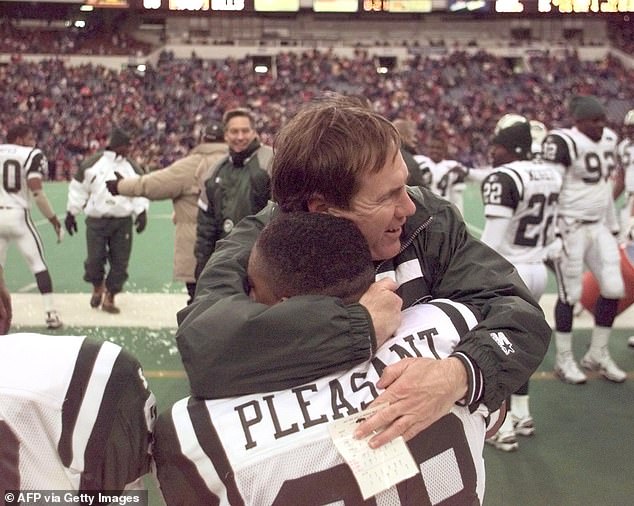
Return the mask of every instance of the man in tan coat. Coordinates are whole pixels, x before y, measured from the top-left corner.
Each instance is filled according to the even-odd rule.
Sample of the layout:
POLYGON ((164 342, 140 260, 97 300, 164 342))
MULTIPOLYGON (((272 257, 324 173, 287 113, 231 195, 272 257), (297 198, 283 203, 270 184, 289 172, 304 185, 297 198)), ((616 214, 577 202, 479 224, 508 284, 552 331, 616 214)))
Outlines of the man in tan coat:
POLYGON ((201 131, 201 143, 193 148, 187 156, 176 161, 167 167, 136 178, 120 178, 106 182, 109 190, 113 195, 143 196, 151 200, 172 199, 174 210, 173 221, 175 225, 174 267, 173 279, 186 283, 190 303, 195 291, 195 278, 194 274, 196 262, 194 255, 194 245, 196 240, 197 206, 200 190, 208 173, 208 169, 214 165, 229 152, 225 143, 222 124, 217 122, 211 122, 201 131))

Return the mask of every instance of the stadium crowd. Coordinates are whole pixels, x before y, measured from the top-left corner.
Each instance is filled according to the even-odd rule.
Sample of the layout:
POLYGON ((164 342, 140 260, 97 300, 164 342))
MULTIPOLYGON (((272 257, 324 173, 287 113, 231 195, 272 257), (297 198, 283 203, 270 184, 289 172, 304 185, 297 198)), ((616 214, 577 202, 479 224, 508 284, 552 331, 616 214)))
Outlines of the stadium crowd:
POLYGON ((26 53, 39 54, 57 54, 66 55, 77 54, 100 55, 139 55, 146 54, 152 49, 152 45, 141 42, 123 31, 114 31, 98 29, 72 28, 63 30, 50 28, 44 29, 29 29, 21 28, 6 19, 0 22, 0 53, 22 54, 26 53))
POLYGON ((609 125, 619 128, 622 111, 633 107, 634 86, 633 71, 625 67, 620 60, 610 56, 599 62, 582 61, 572 49, 563 55, 540 54, 523 61, 512 61, 481 51, 474 55, 459 51, 440 58, 413 56, 386 74, 378 74, 373 58, 364 50, 358 50, 353 58, 337 56, 334 52, 313 50, 302 53, 284 52, 276 56, 274 68, 263 74, 254 73, 251 59, 202 60, 193 53, 189 59, 176 59, 171 53, 163 52, 155 65, 142 72, 131 68, 115 71, 93 64, 72 67, 57 59, 45 60, 38 63, 16 60, 0 69, 0 81, 5 92, 0 99, 0 137, 16 122, 26 122, 37 127, 38 143, 50 160, 50 179, 70 179, 80 158, 104 145, 113 120, 131 125, 137 133, 131 155, 148 169, 163 167, 184 155, 193 146, 204 121, 220 119, 225 110, 244 106, 256 111, 259 131, 264 142, 270 144, 282 124, 305 102, 326 89, 367 96, 376 110, 390 119, 403 118, 414 120, 418 128, 418 148, 424 150, 430 130, 440 127, 447 131, 451 157, 469 166, 486 164, 488 135, 498 117, 510 110, 538 119, 550 127, 564 126, 567 98, 577 93, 597 95, 606 101, 609 125))

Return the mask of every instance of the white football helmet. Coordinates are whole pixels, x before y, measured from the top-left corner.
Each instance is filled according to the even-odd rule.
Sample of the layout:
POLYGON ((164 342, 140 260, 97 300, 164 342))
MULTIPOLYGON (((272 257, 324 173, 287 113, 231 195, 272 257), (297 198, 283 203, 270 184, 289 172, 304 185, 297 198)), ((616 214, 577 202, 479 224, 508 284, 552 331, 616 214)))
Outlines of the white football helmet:
POLYGON ((624 119, 624 125, 634 125, 634 109, 632 109, 627 112, 624 119))
POLYGON ((543 141, 547 135, 548 131, 545 125, 541 122, 537 120, 529 120, 532 143, 532 153, 541 153, 543 141))
POLYGON ((514 113, 506 114, 499 119, 495 127, 494 132, 495 136, 499 131, 509 127, 516 123, 521 122, 527 122, 527 119, 523 116, 514 113))

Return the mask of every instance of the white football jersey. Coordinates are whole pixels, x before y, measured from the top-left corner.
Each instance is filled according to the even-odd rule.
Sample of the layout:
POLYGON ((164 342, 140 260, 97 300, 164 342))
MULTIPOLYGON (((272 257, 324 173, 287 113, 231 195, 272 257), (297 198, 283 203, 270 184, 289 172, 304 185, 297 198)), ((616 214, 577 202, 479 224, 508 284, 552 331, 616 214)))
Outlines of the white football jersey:
POLYGON ((32 147, 28 147, 11 144, 1 144, 0 149, 0 206, 5 207, 26 209, 30 208, 27 179, 34 178, 42 178, 47 174, 48 164, 46 157, 40 149, 32 147))
POLYGON ((559 212, 560 216, 582 221, 595 222, 604 220, 610 211, 612 197, 612 185, 610 178, 617 162, 617 134, 608 128, 604 128, 602 138, 596 143, 575 127, 572 128, 552 130, 544 140, 542 157, 546 160, 563 165, 565 169, 563 185, 559 198, 559 212))
POLYGON ((142 375, 139 363, 119 346, 109 342, 96 342, 81 336, 60 336, 25 333, 0 335, 0 470, 0 492, 4 496, 5 490, 123 490, 125 486, 149 471, 151 434, 155 413, 155 401, 142 375), (114 439, 123 435, 129 438, 122 443, 114 439), (116 457, 108 461, 107 454, 116 457))
POLYGON ((627 138, 618 143, 618 157, 625 174, 625 191, 628 193, 634 193, 634 140, 627 138))
POLYGON ((485 217, 509 218, 510 222, 504 240, 498 247, 498 252, 513 264, 541 262, 545 257, 545 248, 554 238, 554 223, 558 199, 562 184, 562 175, 555 164, 537 159, 533 160, 511 162, 496 168, 483 181, 481 187, 485 217))
MULTIPOLYGON (((155 458, 160 486, 168 505, 203 504, 285 505, 290 504, 362 504, 363 500, 350 468, 342 460, 329 436, 328 423, 363 410, 381 393, 375 385, 385 367, 406 357, 444 358, 451 354, 463 334, 477 323, 477 318, 466 306, 445 300, 436 300, 406 309, 397 336, 386 342, 371 360, 342 373, 333 374, 291 389, 218 400, 183 399, 158 417, 155 434, 155 458)), ((370 504, 389 505, 437 504, 445 500, 452 504, 477 504, 484 495, 484 465, 482 455, 488 412, 484 406, 472 413, 465 407, 455 406, 451 412, 407 443, 420 470, 419 474, 375 496, 370 504)))
POLYGON ((451 170, 457 167, 462 167, 462 164, 454 160, 442 160, 439 162, 435 162, 427 156, 423 155, 415 155, 414 158, 418 163, 427 187, 437 195, 442 197, 456 205, 462 210, 462 204, 461 200, 465 185, 463 178, 460 177, 459 173, 451 170))

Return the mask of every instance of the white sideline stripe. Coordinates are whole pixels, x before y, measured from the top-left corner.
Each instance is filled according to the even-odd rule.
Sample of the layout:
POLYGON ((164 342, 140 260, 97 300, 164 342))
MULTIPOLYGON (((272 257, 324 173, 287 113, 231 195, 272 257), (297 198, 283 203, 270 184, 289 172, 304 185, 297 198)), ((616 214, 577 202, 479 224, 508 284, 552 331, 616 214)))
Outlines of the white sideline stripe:
MULTIPOLYGON (((128 293, 124 292, 116 296, 116 304, 121 310, 121 314, 111 314, 89 307, 90 293, 54 293, 54 300, 65 326, 139 327, 158 328, 177 328, 176 313, 186 305, 187 293, 128 293)), ((43 302, 39 293, 12 293, 13 326, 44 326, 43 302)), ((553 310, 556 298, 556 294, 545 294, 540 302, 549 324, 553 327, 553 310)), ((634 328, 634 309, 628 309, 616 317, 614 328, 634 328)), ((584 310, 581 315, 575 318, 573 328, 591 328, 593 324, 593 316, 584 310)))
MULTIPOLYGON (((163 293, 128 293, 124 292, 116 295, 116 304, 121 310, 121 314, 110 314, 99 309, 91 308, 89 304, 90 293, 54 293, 54 304, 59 313, 65 326, 114 327, 177 328, 176 313, 185 306, 188 296, 184 293, 167 294, 163 293)), ((12 293, 13 326, 43 326, 45 318, 42 298, 39 293, 32 294, 12 293)))

